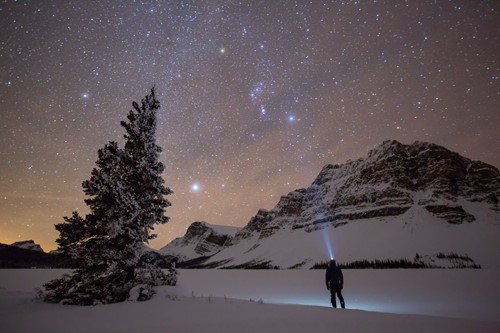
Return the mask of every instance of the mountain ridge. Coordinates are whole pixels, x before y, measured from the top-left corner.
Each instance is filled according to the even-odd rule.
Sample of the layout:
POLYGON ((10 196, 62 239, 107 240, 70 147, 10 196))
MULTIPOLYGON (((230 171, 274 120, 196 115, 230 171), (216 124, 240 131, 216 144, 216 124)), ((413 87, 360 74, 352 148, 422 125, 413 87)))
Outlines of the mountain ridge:
MULTIPOLYGON (((445 253, 471 254, 480 264, 500 266, 500 260, 491 251, 500 250, 494 239, 500 235, 500 211, 498 206, 500 194, 500 174, 497 168, 482 162, 471 160, 436 144, 417 141, 409 146, 394 140, 388 140, 368 152, 367 156, 338 165, 325 165, 309 188, 297 189, 281 197, 275 207, 270 210, 262 209, 215 254, 211 254, 205 263, 209 267, 236 267, 258 265, 286 267, 310 267, 328 256, 323 248, 328 241, 333 241, 332 250, 346 260, 412 258, 419 254, 430 257, 445 253), (392 242, 397 249, 390 249, 385 242, 392 242), (355 242, 362 242, 363 246, 355 246, 355 242), (345 244, 348 238, 351 244, 345 244)), ((195 258, 186 255, 187 260, 195 258)))
POLYGON ((37 244, 32 240, 27 240, 25 241, 20 241, 10 244, 12 246, 24 249, 36 251, 41 252, 45 252, 39 244, 37 244))
POLYGON ((176 257, 181 261, 192 259, 196 256, 210 256, 220 251, 224 246, 228 244, 240 228, 236 227, 224 226, 210 224, 206 222, 201 222, 197 221, 192 223, 188 228, 184 236, 175 239, 157 251, 164 256, 172 256, 176 257))

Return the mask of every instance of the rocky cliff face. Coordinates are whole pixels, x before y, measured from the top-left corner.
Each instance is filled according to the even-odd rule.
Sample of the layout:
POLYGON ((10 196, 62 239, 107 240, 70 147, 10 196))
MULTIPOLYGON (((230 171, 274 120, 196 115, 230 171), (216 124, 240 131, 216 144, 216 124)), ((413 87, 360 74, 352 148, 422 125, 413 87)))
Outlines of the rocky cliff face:
POLYGON ((395 141, 385 141, 382 145, 369 152, 367 157, 341 165, 326 165, 309 188, 296 190, 281 198, 277 205, 270 211, 261 209, 237 235, 235 241, 259 233, 261 238, 268 237, 284 226, 290 226, 294 229, 304 228, 308 231, 314 230, 317 225, 327 223, 338 226, 354 220, 382 217, 401 216, 415 205, 421 206, 435 216, 450 224, 472 223, 476 217, 465 209, 459 200, 489 203, 493 209, 497 209, 500 195, 500 173, 495 167, 478 161, 472 161, 438 145, 420 142, 408 146, 395 141))
POLYGON ((194 222, 189 227, 184 236, 176 239, 158 251, 163 255, 175 256, 181 261, 202 256, 209 256, 218 252, 227 245, 228 245, 234 235, 239 228, 223 227, 212 225, 205 222, 194 222))

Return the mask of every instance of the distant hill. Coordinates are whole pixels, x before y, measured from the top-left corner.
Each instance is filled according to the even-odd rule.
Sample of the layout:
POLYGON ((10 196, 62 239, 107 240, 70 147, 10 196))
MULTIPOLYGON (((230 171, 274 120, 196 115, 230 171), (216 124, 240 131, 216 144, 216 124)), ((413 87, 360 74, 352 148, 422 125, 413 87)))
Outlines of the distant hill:
MULTIPOLYGON (((10 245, 0 243, 0 268, 77 268, 79 262, 63 254, 58 249, 49 253, 44 253, 40 246, 33 241, 20 241, 10 245)), ((178 261, 177 257, 159 254, 158 252, 144 245, 141 251, 141 257, 138 263, 139 267, 149 264, 154 264, 161 268, 169 268, 172 261, 178 261)))
POLYGON ((60 254, 51 254, 39 251, 40 250, 33 250, 22 248, 16 246, 3 244, 0 243, 0 268, 71 268, 75 266, 75 263, 69 258, 60 254))
POLYGON ((11 245, 16 247, 25 249, 32 250, 40 252, 44 252, 40 245, 35 243, 33 240, 29 240, 25 241, 21 241, 13 243, 11 245))

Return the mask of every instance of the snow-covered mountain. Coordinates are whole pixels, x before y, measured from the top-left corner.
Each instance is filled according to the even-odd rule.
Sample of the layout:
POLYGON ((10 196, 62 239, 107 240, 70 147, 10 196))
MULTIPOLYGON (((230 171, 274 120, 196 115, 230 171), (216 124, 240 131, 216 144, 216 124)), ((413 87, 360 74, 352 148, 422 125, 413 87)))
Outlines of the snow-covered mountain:
POLYGON ((44 252, 40 245, 35 243, 33 240, 27 240, 25 241, 21 241, 13 243, 11 245, 19 248, 31 250, 40 252, 44 252))
POLYGON ((240 229, 236 227, 226 226, 212 225, 205 222, 194 222, 188 228, 185 235, 182 237, 177 238, 167 245, 159 250, 159 253, 165 256, 176 256, 180 261, 184 261, 195 258, 200 257, 210 256, 218 252, 231 242, 231 240, 240 229))
MULTIPOLYGON (((306 189, 298 189, 281 198, 276 206, 270 210, 261 209, 234 237, 197 251, 200 237, 188 237, 189 231, 183 239, 174 241, 177 247, 181 243, 184 249, 193 249, 182 253, 182 260, 213 254, 204 264, 208 267, 266 267, 278 266, 282 268, 310 268, 316 263, 327 261, 331 253, 340 262, 350 262, 358 260, 378 260, 406 258, 437 266, 449 266, 449 261, 455 262, 454 266, 460 266, 470 261, 485 267, 500 267, 500 173, 496 167, 477 161, 473 161, 438 145, 420 142, 407 145, 394 141, 385 141, 365 157, 339 165, 328 165, 323 168, 314 182, 306 189)), ((162 250, 174 247, 171 243, 162 250)), ((202 227, 198 224, 193 230, 202 227)))

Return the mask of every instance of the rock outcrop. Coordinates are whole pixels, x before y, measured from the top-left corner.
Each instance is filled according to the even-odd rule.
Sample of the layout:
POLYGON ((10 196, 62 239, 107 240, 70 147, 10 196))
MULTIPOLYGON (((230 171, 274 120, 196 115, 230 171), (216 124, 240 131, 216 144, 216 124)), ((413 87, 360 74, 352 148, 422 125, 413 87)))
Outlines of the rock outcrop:
POLYGON ((35 243, 33 240, 25 240, 27 241, 22 241, 16 242, 10 245, 16 247, 29 250, 41 252, 44 252, 40 245, 35 243))
POLYGON ((165 256, 175 256, 181 261, 188 260, 196 257, 209 256, 218 252, 227 245, 228 245, 234 235, 239 228, 215 226, 204 222, 193 222, 188 228, 184 236, 176 239, 164 247, 159 250, 159 253, 165 256))

